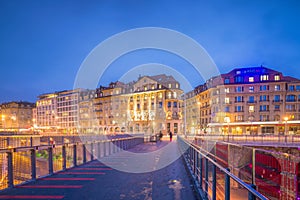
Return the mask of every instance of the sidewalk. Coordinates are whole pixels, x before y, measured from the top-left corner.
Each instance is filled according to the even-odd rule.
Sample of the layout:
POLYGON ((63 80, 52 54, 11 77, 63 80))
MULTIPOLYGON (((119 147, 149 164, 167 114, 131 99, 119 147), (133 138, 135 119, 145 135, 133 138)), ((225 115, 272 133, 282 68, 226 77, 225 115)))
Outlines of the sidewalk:
POLYGON ((93 161, 84 165, 61 172, 49 177, 41 179, 35 182, 14 188, 0 193, 0 199, 63 199, 67 200, 86 199, 94 200, 98 199, 105 200, 129 200, 133 199, 142 200, 174 200, 187 199, 191 200, 196 199, 190 180, 186 172, 183 161, 181 157, 168 165, 161 160, 165 161, 167 156, 170 159, 174 159, 177 154, 177 148, 176 141, 170 142, 166 139, 156 143, 151 143, 141 144, 129 150, 129 152, 125 151, 100 159, 101 162, 97 161, 93 161), (144 167, 145 170, 152 169, 152 171, 141 173, 130 173, 125 171, 142 171, 144 167), (140 163, 141 157, 146 158, 140 163), (160 169, 165 163, 166 167, 160 169), (153 169, 158 169, 155 172, 153 169))

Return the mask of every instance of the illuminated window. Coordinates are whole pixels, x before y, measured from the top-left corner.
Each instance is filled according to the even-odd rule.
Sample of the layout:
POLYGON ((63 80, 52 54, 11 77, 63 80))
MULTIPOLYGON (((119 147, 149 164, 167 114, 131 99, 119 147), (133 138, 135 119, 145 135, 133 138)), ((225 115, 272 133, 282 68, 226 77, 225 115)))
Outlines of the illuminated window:
POLYGON ((249 87, 249 92, 254 92, 254 87, 252 86, 249 87))
POLYGON ((177 93, 175 91, 173 94, 174 98, 177 98, 177 93))
POLYGON ((243 92, 244 88, 241 86, 237 86, 236 88, 236 92, 243 92))
POLYGON ((254 77, 249 77, 249 82, 254 82, 254 77))
POLYGON ((261 75, 260 78, 261 81, 268 81, 269 80, 269 76, 267 75, 261 75))
POLYGON ((280 85, 275 85, 274 87, 275 91, 280 91, 280 85))
POLYGON ((275 81, 279 81, 280 80, 280 76, 279 75, 275 75, 274 78, 275 81))
POLYGON ((159 89, 163 88, 162 87, 161 83, 160 85, 159 83, 159 89))
POLYGON ((230 91, 230 89, 228 88, 226 88, 224 89, 225 93, 229 93, 230 91))
POLYGON ((249 107, 249 112, 254 112, 254 106, 252 105, 250 106, 249 107))
POLYGON ((169 83, 168 86, 168 88, 172 88, 172 84, 169 83))
POLYGON ((147 86, 144 86, 144 91, 147 91, 147 86))
POLYGON ((230 103, 230 98, 226 97, 225 99, 225 103, 228 103, 226 104, 230 103))
POLYGON ((179 88, 179 86, 177 82, 175 87, 178 88, 179 88))

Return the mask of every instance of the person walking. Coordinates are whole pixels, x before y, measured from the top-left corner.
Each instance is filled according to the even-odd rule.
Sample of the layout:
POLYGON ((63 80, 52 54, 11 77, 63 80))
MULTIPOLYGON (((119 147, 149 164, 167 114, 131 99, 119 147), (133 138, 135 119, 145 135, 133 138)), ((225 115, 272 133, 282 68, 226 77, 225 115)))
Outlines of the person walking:
POLYGON ((170 143, 172 140, 172 132, 170 130, 169 134, 170 138, 170 143))

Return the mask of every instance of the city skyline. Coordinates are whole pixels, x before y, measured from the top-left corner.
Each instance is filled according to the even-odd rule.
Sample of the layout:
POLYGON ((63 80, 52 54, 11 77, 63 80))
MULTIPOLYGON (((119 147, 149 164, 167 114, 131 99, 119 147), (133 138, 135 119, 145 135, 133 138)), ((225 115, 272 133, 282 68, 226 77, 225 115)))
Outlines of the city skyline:
MULTIPOLYGON (((297 1, 282 2, 276 1, 270 5, 266 2, 220 2, 216 1, 211 3, 204 2, 172 3, 168 1, 160 2, 154 1, 138 4, 134 1, 123 2, 119 1, 99 2, 91 1, 88 5, 81 2, 59 2, 45 1, 41 3, 37 1, 18 2, 14 1, 0 1, 1 18, 0 22, 3 28, 0 32, 0 43, 2 76, 0 80, 1 102, 24 100, 34 102, 38 95, 49 92, 72 89, 76 74, 81 64, 92 49, 104 40, 115 34, 130 29, 144 27, 162 27, 175 30, 187 35, 195 40, 204 47, 218 67, 221 73, 226 73, 237 67, 253 67, 262 65, 280 71, 285 75, 299 78, 299 51, 296 51, 300 48, 298 21, 300 16, 297 12, 300 5, 297 1)), ((107 85, 111 81, 117 81, 122 75, 133 67, 147 63, 159 63, 172 67, 188 77, 193 88, 204 82, 198 77, 194 78, 192 70, 181 70, 192 67, 186 61, 169 53, 149 49, 128 54, 115 61, 100 84, 107 85)))

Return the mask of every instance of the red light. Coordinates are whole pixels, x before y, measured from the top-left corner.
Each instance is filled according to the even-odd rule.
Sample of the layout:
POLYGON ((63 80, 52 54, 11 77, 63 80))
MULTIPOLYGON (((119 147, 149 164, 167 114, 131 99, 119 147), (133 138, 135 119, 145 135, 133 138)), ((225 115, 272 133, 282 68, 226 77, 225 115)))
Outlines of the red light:
POLYGON ((252 168, 252 164, 249 164, 249 167, 252 168))

